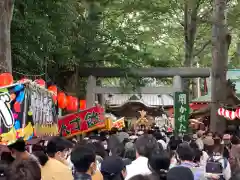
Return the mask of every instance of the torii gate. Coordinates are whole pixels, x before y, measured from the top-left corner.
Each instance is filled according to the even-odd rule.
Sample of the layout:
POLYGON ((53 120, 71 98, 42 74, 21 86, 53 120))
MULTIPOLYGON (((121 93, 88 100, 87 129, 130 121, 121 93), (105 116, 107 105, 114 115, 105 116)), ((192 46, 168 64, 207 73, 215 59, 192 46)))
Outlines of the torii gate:
MULTIPOLYGON (((104 68, 79 68, 79 75, 82 77, 88 77, 86 89, 86 102, 87 108, 92 107, 96 100, 96 94, 107 94, 105 93, 121 94, 121 87, 105 87, 97 86, 96 81, 96 77, 126 77, 126 73, 130 78, 131 76, 138 77, 152 77, 159 78, 173 77, 173 85, 168 87, 144 87, 140 88, 139 92, 143 94, 152 94, 173 93, 179 91, 183 91, 183 78, 194 78, 201 77, 203 78, 210 77, 210 68, 185 68, 187 67, 179 68, 132 68, 128 69, 118 68, 104 68)), ((134 93, 136 92, 131 92, 134 93)))

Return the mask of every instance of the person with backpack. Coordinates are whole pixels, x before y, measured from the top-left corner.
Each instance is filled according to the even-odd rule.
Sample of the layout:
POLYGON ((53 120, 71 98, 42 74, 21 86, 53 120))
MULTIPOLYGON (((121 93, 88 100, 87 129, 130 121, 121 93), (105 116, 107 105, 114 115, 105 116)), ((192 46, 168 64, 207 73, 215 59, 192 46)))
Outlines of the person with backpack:
POLYGON ((209 155, 209 159, 207 160, 206 167, 206 176, 209 177, 213 177, 222 180, 229 180, 231 177, 231 170, 229 161, 223 155, 223 150, 224 148, 222 143, 221 145, 221 139, 215 139, 214 142, 213 154, 209 155))
MULTIPOLYGON (((194 176, 194 180, 206 180, 204 168, 200 166, 200 163, 195 163, 194 160, 195 156, 195 152, 193 148, 187 143, 182 143, 178 146, 177 151, 177 155, 180 162, 180 164, 178 166, 186 167, 190 169, 192 172, 194 176)), ((200 162, 200 159, 199 160, 200 162)))

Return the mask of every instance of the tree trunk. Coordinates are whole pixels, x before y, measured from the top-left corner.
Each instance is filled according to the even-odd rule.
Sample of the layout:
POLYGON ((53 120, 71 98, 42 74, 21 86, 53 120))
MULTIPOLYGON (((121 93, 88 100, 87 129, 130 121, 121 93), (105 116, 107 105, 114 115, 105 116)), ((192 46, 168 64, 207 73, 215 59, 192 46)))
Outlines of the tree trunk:
POLYGON ((78 68, 76 68, 71 76, 70 75, 67 81, 65 86, 65 90, 70 94, 74 96, 78 96, 79 90, 79 73, 78 68))
POLYGON ((214 0, 213 7, 213 20, 214 18, 212 33, 212 72, 211 76, 212 80, 211 96, 212 100, 211 112, 210 131, 222 133, 225 129, 226 123, 225 119, 217 115, 217 109, 219 108, 220 104, 225 102, 227 97, 226 96, 227 92, 226 81, 226 77, 228 57, 228 49, 230 44, 229 39, 229 35, 227 29, 226 19, 225 15, 227 0, 214 0))
MULTIPOLYGON (((193 55, 194 45, 197 27, 197 14, 199 5, 198 4, 198 0, 194 0, 188 1, 186 0, 184 6, 184 32, 185 50, 185 57, 184 66, 187 67, 191 67, 192 65, 193 55)), ((190 82, 187 78, 185 81, 184 79, 184 90, 188 92, 189 92, 189 88, 190 82)))
POLYGON ((13 0, 1 0, 0 3, 0 73, 7 72, 12 72, 11 49, 10 34, 11 21, 12 19, 13 5, 13 0))

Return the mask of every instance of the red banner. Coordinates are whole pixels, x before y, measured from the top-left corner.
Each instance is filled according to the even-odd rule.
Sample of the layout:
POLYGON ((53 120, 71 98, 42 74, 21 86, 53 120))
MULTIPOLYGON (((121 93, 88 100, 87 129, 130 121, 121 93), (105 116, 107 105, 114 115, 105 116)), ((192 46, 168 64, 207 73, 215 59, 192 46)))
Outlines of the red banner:
POLYGON ((91 108, 80 112, 68 115, 63 117, 58 120, 58 124, 59 134, 62 136, 71 136, 91 131, 96 129, 105 127, 104 114, 104 110, 102 107, 98 106, 91 108))

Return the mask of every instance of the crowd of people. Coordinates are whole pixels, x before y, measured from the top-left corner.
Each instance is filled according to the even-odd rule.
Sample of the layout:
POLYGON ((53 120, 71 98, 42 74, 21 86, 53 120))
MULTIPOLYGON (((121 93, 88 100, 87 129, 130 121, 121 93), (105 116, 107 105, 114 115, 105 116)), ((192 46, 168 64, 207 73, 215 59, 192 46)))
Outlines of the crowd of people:
POLYGON ((43 144, 31 153, 26 150, 26 144, 21 138, 14 143, 8 146, 11 153, 2 153, 0 167, 0 178, 10 180, 102 180, 183 180, 205 180, 209 179, 232 180, 240 180, 240 142, 237 136, 229 134, 220 135, 209 132, 198 131, 194 134, 189 134, 180 136, 169 134, 156 127, 148 131, 128 132, 121 130, 113 129, 108 132, 103 132, 92 134, 78 141, 74 138, 70 140, 62 137, 52 137, 47 144, 43 144))

